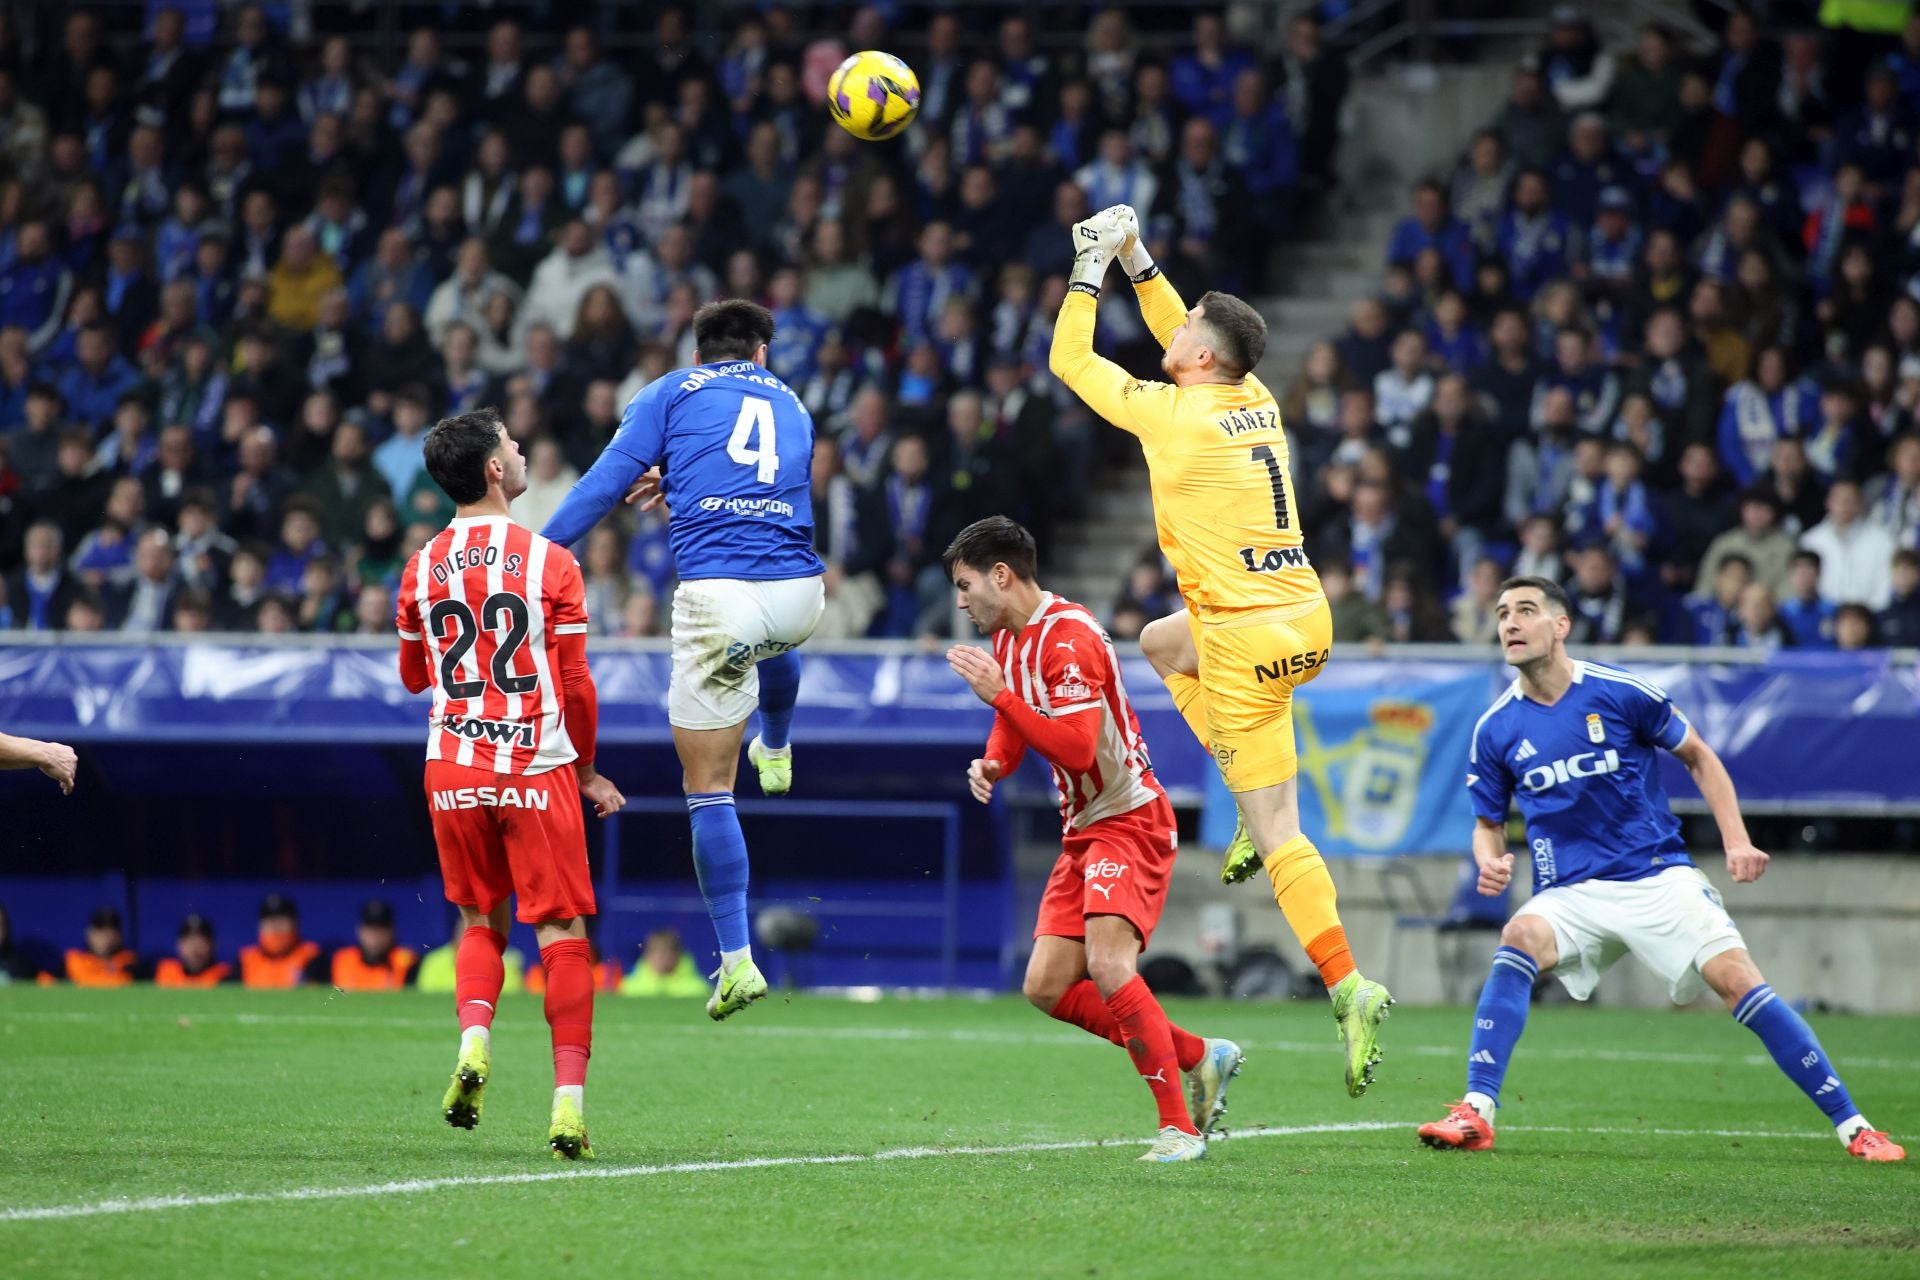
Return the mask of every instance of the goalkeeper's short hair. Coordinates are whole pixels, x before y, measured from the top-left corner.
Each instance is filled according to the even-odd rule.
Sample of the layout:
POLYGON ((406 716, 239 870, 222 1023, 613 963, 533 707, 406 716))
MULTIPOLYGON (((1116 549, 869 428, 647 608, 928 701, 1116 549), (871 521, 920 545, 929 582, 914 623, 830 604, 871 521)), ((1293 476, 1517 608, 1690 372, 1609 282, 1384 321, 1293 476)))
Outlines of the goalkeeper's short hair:
POLYGON ((1199 300, 1203 311, 1203 322, 1213 337, 1212 347, 1217 363, 1226 371, 1237 377, 1243 377, 1255 368, 1263 356, 1267 345, 1267 326, 1259 312, 1243 300, 1221 291, 1209 291, 1199 300))

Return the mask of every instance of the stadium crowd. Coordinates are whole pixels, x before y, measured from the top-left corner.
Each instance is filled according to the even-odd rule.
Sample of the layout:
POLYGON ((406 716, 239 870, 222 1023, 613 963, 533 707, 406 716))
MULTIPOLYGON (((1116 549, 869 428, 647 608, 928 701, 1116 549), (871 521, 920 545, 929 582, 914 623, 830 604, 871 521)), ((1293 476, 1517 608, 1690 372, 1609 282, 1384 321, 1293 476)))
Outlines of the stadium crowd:
MULTIPOLYGON (((1194 294, 1209 283, 1254 290, 1270 232, 1330 170, 1346 67, 1303 17, 1264 63, 1227 43, 1218 14, 1145 16, 1186 25, 1151 42, 1115 9, 1040 49, 1032 15, 964 8, 893 33, 882 6, 837 14, 832 38, 803 33, 791 8, 738 9, 725 25, 697 31, 685 9, 654 9, 638 55, 609 57, 596 33, 642 10, 573 4, 583 25, 530 30, 500 11, 438 6, 391 63, 375 66, 332 21, 352 19, 349 7, 314 5, 310 39, 289 40, 284 6, 159 4, 64 9, 32 31, 0 12, 0 629, 390 633, 398 569, 452 512, 422 468, 422 433, 439 416, 498 403, 531 464, 517 516, 537 529, 615 430, 628 396, 692 357, 690 319, 698 304, 722 294, 763 299, 778 318, 771 367, 802 394, 820 427, 813 477, 831 604, 820 635, 907 634, 947 622, 938 557, 952 531, 990 511, 1020 515, 1040 533, 1079 507, 1102 446, 1085 410, 1047 374, 1045 352, 1071 260, 1068 228, 1092 209, 1127 201, 1145 212, 1156 253, 1194 294), (899 48, 915 62, 924 98, 902 143, 865 145, 833 126, 821 105, 826 75, 851 49, 899 48), (435 26, 488 21, 471 62, 450 54, 435 26)), ((638 636, 662 631, 672 574, 660 515, 598 527, 580 549, 596 630, 638 636)), ((1153 346, 1129 308, 1116 307, 1107 342, 1123 358, 1151 361, 1153 346)))
MULTIPOLYGON (((1354 304, 1346 330, 1315 346, 1282 394, 1308 546, 1334 600, 1336 639, 1490 642, 1497 585, 1508 572, 1546 575, 1567 584, 1578 643, 1653 642, 1823 649, 1920 644, 1920 14, 1877 49, 1857 33, 1769 32, 1736 7, 1712 51, 1689 51, 1652 26, 1629 49, 1605 50, 1579 11, 1556 10, 1550 42, 1513 72, 1510 96, 1449 173, 1418 182, 1391 239, 1379 292, 1354 304)), ((1134 574, 1142 612, 1169 587, 1152 558, 1134 574)))
MULTIPOLYGON (((168 987, 207 987, 231 984, 266 990, 318 985, 353 992, 392 991, 410 987, 449 994, 455 990, 455 954, 462 929, 456 921, 449 943, 423 953, 397 942, 394 910, 389 902, 374 898, 361 905, 350 941, 329 947, 303 934, 299 906, 290 896, 273 891, 261 900, 253 939, 235 948, 222 949, 212 919, 193 911, 180 920, 171 954, 143 956, 130 945, 120 909, 105 905, 91 912, 82 938, 16 937, 8 911, 0 905, 0 987, 15 983, 111 988, 146 982, 168 987)), ((675 929, 662 927, 649 932, 630 971, 615 958, 593 954, 596 989, 609 994, 700 997, 709 989, 675 929)), ((538 963, 529 968, 518 950, 506 949, 506 992, 544 991, 544 971, 538 963)))

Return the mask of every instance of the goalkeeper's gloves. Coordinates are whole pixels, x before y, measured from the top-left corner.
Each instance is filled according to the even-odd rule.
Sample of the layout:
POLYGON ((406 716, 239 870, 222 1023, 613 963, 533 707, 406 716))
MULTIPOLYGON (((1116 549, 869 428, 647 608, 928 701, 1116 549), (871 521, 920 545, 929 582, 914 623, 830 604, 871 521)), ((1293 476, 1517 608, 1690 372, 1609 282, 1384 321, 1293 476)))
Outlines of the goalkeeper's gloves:
POLYGON ((1130 206, 1123 205, 1115 207, 1124 233, 1124 238, 1118 256, 1123 268, 1134 283, 1143 283, 1157 273, 1157 267, 1141 236, 1137 212, 1130 206))
POLYGON ((1119 251, 1125 234, 1120 221, 1114 210, 1108 209, 1074 225, 1072 232, 1076 255, 1070 278, 1069 290, 1089 293, 1097 298, 1109 264, 1119 251))

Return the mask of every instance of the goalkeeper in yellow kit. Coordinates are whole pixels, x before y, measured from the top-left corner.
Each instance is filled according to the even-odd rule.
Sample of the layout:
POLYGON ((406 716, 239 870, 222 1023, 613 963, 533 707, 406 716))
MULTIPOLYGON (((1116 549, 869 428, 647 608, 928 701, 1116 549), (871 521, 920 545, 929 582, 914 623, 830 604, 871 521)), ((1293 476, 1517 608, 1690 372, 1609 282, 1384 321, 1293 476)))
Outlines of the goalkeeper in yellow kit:
POLYGON ((1332 640, 1329 608, 1296 526, 1287 444, 1273 396, 1251 372, 1266 349, 1266 324, 1254 309, 1233 296, 1209 291, 1189 310, 1146 253, 1133 209, 1118 205, 1074 226, 1076 257, 1068 292, 1056 320, 1050 369, 1104 419, 1138 437, 1148 466, 1159 544, 1177 572, 1186 610, 1156 624, 1142 642, 1183 716, 1212 755, 1239 805, 1246 839, 1237 836, 1222 877, 1231 882, 1263 864, 1281 910, 1326 984, 1346 1048, 1347 1091, 1357 1097, 1370 1085, 1379 1057, 1378 1030, 1393 1000, 1384 986, 1361 977, 1352 960, 1326 863, 1299 825, 1292 697, 1328 661, 1332 640), (1096 305, 1108 265, 1117 256, 1133 281, 1144 318, 1163 348, 1164 382, 1136 379, 1092 350, 1096 305))

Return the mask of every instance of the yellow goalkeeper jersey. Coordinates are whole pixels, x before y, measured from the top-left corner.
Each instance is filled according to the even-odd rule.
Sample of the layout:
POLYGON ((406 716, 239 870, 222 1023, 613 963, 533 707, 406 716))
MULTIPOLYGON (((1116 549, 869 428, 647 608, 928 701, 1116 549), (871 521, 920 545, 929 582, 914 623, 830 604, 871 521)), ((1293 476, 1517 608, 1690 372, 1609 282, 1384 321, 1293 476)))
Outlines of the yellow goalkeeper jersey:
MULTIPOLYGON (((1159 545, 1176 571, 1187 606, 1202 618, 1230 612, 1308 607, 1323 598, 1321 586, 1302 546, 1289 467, 1289 450, 1274 397, 1252 373, 1238 383, 1207 383, 1184 387, 1134 378, 1092 350, 1097 301, 1091 294, 1070 290, 1057 317, 1050 357, 1050 369, 1104 419, 1139 438, 1148 467, 1159 545)), ((1174 287, 1158 274, 1136 287, 1144 318, 1163 349, 1186 319, 1186 307, 1174 287)))

